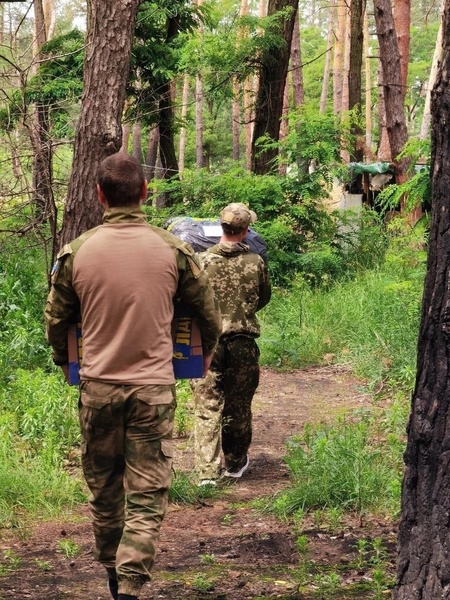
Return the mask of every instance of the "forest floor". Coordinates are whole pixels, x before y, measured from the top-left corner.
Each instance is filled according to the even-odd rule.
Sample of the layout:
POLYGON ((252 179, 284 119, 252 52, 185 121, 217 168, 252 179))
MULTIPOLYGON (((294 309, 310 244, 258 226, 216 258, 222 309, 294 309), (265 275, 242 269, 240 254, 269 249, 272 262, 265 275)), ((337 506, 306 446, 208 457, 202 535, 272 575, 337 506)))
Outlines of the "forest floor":
MULTIPOLYGON (((364 393, 364 386, 345 370, 331 367, 278 373, 263 368, 259 388, 253 403, 253 440, 250 452, 250 466, 242 479, 220 489, 216 495, 192 506, 171 504, 162 526, 160 545, 153 573, 153 581, 144 587, 140 600, 204 600, 315 599, 386 598, 390 594, 381 580, 394 573, 396 524, 381 517, 371 518, 348 514, 339 525, 329 528, 309 514, 303 522, 301 531, 295 532, 292 522, 282 521, 252 506, 252 500, 272 497, 288 486, 288 470, 283 460, 287 438, 302 432, 305 423, 330 422, 351 411, 371 406, 371 397, 364 393), (372 540, 381 540, 385 557, 383 572, 377 572, 370 560, 362 560, 362 550, 372 540), (307 554, 302 554, 296 541, 300 533, 307 541, 307 554)), ((78 512, 56 522, 37 522, 26 537, 15 537, 0 530, 0 600, 109 600, 104 569, 93 560, 92 549, 93 539, 87 511, 84 505, 78 512), (80 550, 75 557, 62 550, 61 539, 66 541, 66 548, 74 547, 80 550)), ((192 445, 188 438, 176 439, 175 470, 188 471, 192 469, 192 445)))

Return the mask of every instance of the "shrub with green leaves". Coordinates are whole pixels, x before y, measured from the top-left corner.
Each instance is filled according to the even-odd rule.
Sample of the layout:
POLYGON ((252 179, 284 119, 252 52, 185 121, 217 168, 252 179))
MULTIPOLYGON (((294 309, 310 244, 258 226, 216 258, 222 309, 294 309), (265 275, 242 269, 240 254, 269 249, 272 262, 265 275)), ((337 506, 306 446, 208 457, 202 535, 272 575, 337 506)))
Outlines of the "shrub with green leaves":
POLYGON ((288 452, 286 460, 291 472, 291 486, 289 490, 280 494, 273 503, 273 511, 285 516, 299 510, 319 508, 343 508, 360 512, 385 509, 396 512, 399 507, 402 455, 398 448, 395 455, 387 449, 385 440, 378 440, 373 435, 369 419, 354 423, 342 421, 332 426, 322 424, 315 426, 306 425, 303 435, 294 437, 287 445, 288 452))

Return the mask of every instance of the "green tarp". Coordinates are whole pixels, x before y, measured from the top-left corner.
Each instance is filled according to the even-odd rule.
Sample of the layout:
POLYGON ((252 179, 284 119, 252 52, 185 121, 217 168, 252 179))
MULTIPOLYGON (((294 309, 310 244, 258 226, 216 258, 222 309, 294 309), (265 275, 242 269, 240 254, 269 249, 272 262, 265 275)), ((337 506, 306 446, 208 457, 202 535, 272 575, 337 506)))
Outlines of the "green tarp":
POLYGON ((369 173, 370 174, 380 174, 389 172, 394 173, 390 162, 380 162, 369 164, 350 162, 349 166, 352 171, 357 174, 369 173))

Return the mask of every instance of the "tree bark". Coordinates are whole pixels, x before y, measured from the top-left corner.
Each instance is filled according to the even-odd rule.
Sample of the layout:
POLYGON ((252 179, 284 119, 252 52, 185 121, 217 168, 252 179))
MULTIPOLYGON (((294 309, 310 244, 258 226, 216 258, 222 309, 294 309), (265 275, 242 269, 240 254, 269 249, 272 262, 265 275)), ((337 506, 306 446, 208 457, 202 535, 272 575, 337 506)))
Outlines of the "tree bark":
POLYGON ((303 72, 302 67, 301 38, 298 10, 295 17, 293 33, 291 51, 292 84, 293 88, 293 108, 304 105, 305 100, 304 95, 303 72))
POLYGON ((85 56, 81 110, 75 137, 73 169, 70 177, 61 238, 62 243, 66 243, 86 230, 95 226, 101 222, 102 211, 96 195, 96 176, 99 163, 108 156, 120 150, 122 137, 121 120, 129 71, 132 41, 139 4, 139 0, 88 0, 88 9, 86 54, 85 56))
POLYGON ((395 178, 397 183, 405 182, 408 161, 404 159, 398 160, 398 156, 407 141, 408 136, 404 111, 404 106, 401 76, 401 59, 396 37, 391 4, 390 0, 374 0, 376 26, 379 43, 379 50, 383 76, 384 105, 386 116, 386 125, 391 151, 395 166, 395 178))
MULTIPOLYGON (((438 63, 442 55, 442 49, 443 23, 441 19, 436 42, 428 83, 426 94, 420 134, 420 139, 424 140, 428 138, 431 120, 431 114, 430 110, 431 104, 431 92, 436 80, 438 68, 438 63)), ((446 0, 442 0, 440 12, 442 16, 443 14, 446 0)))
POLYGON ((395 600, 448 600, 450 596, 449 542, 450 536, 450 483, 449 474, 450 440, 448 424, 450 409, 450 373, 449 350, 450 318, 450 217, 448 195, 450 187, 450 50, 450 9, 448 1, 444 11, 442 59, 432 94, 432 150, 431 155, 432 201, 431 225, 428 248, 428 260, 418 344, 417 374, 409 421, 399 531, 398 578, 394 596, 395 600))
POLYGON ((185 73, 183 81, 182 101, 181 112, 181 123, 179 143, 179 154, 178 156, 179 170, 180 175, 181 177, 184 170, 185 164, 185 155, 187 135, 186 121, 188 104, 189 94, 189 76, 185 73))
POLYGON ((328 25, 327 42, 327 50, 325 60, 324 71, 321 94, 319 106, 319 113, 321 114, 325 113, 328 95, 331 66, 332 53, 333 35, 333 25, 335 9, 334 8, 334 1, 330 0, 328 25))
MULTIPOLYGON (((348 80, 349 100, 349 110, 355 110, 358 117, 358 122, 361 114, 362 100, 362 68, 363 56, 364 34, 364 17, 366 5, 366 0, 352 0, 350 12, 350 47, 349 70, 348 80)), ((358 123, 353 122, 351 130, 355 140, 355 143, 352 149, 350 159, 355 162, 361 162, 365 153, 363 152, 364 144, 362 140, 362 129, 358 123)))
POLYGON ((136 121, 133 123, 132 136, 132 154, 141 164, 143 163, 142 142, 142 126, 140 121, 136 121))
POLYGON ((406 94, 407 86, 408 68, 410 52, 410 38, 411 16, 411 0, 394 0, 394 22, 400 56, 401 78, 403 101, 404 102, 406 94))
POLYGON ((334 59, 333 64, 333 102, 334 114, 338 115, 342 110, 343 75, 344 71, 343 67, 344 63, 345 40, 346 28, 346 22, 347 8, 345 0, 339 0, 337 7, 337 30, 335 34, 334 59))
POLYGON ((295 17, 298 7, 298 0, 269 0, 268 9, 268 15, 272 15, 286 8, 291 7, 292 11, 289 17, 278 27, 278 31, 284 40, 284 45, 266 54, 262 61, 259 77, 259 82, 255 110, 255 124, 252 142, 252 171, 256 174, 265 174, 275 169, 274 161, 279 151, 274 147, 261 151, 258 148, 257 142, 261 137, 266 136, 276 143, 279 139, 280 121, 282 111, 284 90, 290 55, 290 51, 295 17))

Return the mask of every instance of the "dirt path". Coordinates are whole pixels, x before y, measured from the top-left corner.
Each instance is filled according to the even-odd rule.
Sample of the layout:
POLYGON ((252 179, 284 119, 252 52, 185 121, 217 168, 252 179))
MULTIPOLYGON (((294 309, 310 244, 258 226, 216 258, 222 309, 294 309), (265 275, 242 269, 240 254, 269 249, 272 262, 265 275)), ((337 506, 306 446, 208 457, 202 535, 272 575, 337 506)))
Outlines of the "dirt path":
MULTIPOLYGON (((361 390, 360 383, 345 371, 329 367, 280 374, 266 370, 262 372, 260 387, 254 401, 254 436, 250 455, 251 465, 242 480, 224 489, 216 499, 200 502, 194 507, 171 505, 162 527, 160 547, 154 571, 154 581, 144 588, 141 600, 171 600, 211 598, 215 600, 254 600, 271 597, 288 599, 321 597, 346 598, 342 595, 316 596, 317 584, 312 583, 310 595, 298 594, 299 558, 291 526, 251 507, 248 501, 273 495, 287 485, 288 473, 283 461, 286 439, 301 431, 305 422, 329 421, 352 409, 368 405, 370 400, 361 390)), ((0 547, 0 600, 108 600, 103 569, 92 559, 92 536, 86 510, 82 509, 79 521, 37 524, 32 536, 26 540, 1 540, 0 547), (59 551, 60 541, 65 539, 76 544, 83 550, 76 558, 69 558, 59 551), (13 566, 14 559, 21 560, 9 573, 2 573, 2 565, 13 566), (10 553, 11 559, 5 559, 4 550, 10 553)), ((359 538, 378 535, 393 549, 395 540, 392 524, 380 522, 370 524, 348 523, 341 533, 311 528, 303 533, 308 536, 308 561, 316 564, 318 573, 334 565, 351 565, 356 563, 356 543, 359 538)), ((192 469, 191 445, 181 438, 176 444, 175 467, 181 470, 192 469)), ((361 581, 368 577, 364 569, 347 568, 345 574, 346 582, 361 581)), ((354 597, 372 597, 366 592, 354 597)))

